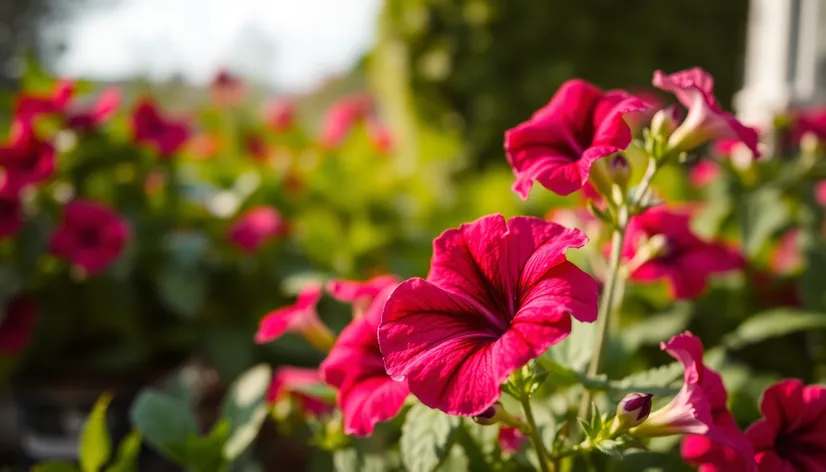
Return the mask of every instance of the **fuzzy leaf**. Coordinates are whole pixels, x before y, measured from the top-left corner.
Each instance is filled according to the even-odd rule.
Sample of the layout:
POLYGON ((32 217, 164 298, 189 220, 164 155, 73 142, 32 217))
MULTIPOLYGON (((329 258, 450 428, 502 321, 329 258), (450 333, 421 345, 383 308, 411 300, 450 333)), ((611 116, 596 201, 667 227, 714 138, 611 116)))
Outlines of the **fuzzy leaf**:
POLYGON ((269 366, 261 364, 250 369, 239 377, 230 387, 222 408, 222 418, 229 420, 231 431, 230 435, 224 447, 224 457, 230 461, 239 457, 255 438, 266 416, 267 412, 264 400, 272 378, 272 372, 269 366))
POLYGON ((449 454, 451 433, 459 424, 460 418, 450 416, 421 404, 416 403, 409 411, 402 429, 400 444, 402 459, 403 463, 409 472, 433 472, 449 454))
POLYGON ((786 309, 778 309, 761 313, 745 321, 733 332, 726 336, 723 342, 726 347, 732 349, 738 349, 748 345, 757 343, 770 338, 784 336, 794 332, 819 329, 826 329, 826 313, 819 313, 805 312, 786 309))

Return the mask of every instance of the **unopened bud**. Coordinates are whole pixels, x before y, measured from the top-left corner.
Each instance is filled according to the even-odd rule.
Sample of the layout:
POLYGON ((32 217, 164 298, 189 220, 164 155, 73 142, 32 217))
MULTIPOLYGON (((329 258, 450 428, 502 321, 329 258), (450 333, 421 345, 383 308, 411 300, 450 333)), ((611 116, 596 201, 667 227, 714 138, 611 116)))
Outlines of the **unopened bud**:
POLYGON ((653 394, 643 393, 632 393, 625 396, 619 404, 617 410, 615 423, 622 429, 628 429, 642 424, 648 417, 651 412, 653 394))
POLYGON ((622 190, 626 189, 628 181, 631 175, 631 167, 629 161, 621 154, 616 154, 611 159, 609 166, 609 173, 613 182, 618 185, 622 190))
POLYGON ((492 425, 498 423, 510 415, 505 410, 501 403, 497 402, 479 415, 474 417, 473 420, 480 425, 492 425))
POLYGON ((656 112, 652 118, 650 126, 650 131, 652 135, 667 138, 675 131, 679 124, 679 112, 676 105, 672 105, 656 112))

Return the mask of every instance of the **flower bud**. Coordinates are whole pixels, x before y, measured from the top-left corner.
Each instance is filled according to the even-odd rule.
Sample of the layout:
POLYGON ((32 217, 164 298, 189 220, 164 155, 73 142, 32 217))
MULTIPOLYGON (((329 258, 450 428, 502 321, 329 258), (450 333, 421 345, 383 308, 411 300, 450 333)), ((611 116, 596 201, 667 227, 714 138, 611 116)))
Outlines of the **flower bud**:
POLYGON ((631 169, 629 161, 621 154, 616 154, 611 159, 609 166, 609 173, 614 183, 618 185, 622 189, 626 189, 628 181, 631 175, 631 169))
POLYGON ((651 134, 655 136, 660 136, 666 138, 670 136, 676 129, 679 124, 679 113, 676 105, 672 105, 656 112, 651 120, 650 129, 651 134))
POLYGON ((647 419, 651 411, 653 394, 643 393, 632 393, 625 396, 619 404, 617 408, 616 419, 620 428, 626 429, 640 425, 647 419))
POLYGON ((498 423, 506 417, 504 416, 511 417, 504 409, 504 408, 499 401, 479 415, 472 418, 477 424, 484 425, 492 425, 498 423))

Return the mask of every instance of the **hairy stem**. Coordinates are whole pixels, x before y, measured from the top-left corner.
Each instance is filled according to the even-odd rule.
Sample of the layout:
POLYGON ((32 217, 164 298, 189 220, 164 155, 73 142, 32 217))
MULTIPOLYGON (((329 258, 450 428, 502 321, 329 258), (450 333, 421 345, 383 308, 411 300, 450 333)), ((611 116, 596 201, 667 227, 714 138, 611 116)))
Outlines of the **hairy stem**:
POLYGON ((543 443, 534 417, 528 394, 523 394, 520 398, 527 422, 530 427, 530 437, 536 450, 541 471, 544 472, 554 472, 553 467, 550 462, 550 456, 543 443))

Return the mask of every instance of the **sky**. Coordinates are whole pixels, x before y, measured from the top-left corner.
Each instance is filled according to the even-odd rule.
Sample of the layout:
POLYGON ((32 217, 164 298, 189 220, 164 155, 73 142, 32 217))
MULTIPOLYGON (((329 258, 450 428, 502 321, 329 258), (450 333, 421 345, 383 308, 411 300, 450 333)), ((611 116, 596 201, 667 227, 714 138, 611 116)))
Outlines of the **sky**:
POLYGON ((207 83, 222 66, 258 78, 287 91, 298 92, 310 90, 328 76, 346 71, 373 42, 375 21, 380 7, 380 0, 120 0, 109 6, 82 9, 67 24, 66 51, 56 65, 61 74, 92 79, 116 80, 140 75, 158 79, 179 75, 195 83, 207 83))

